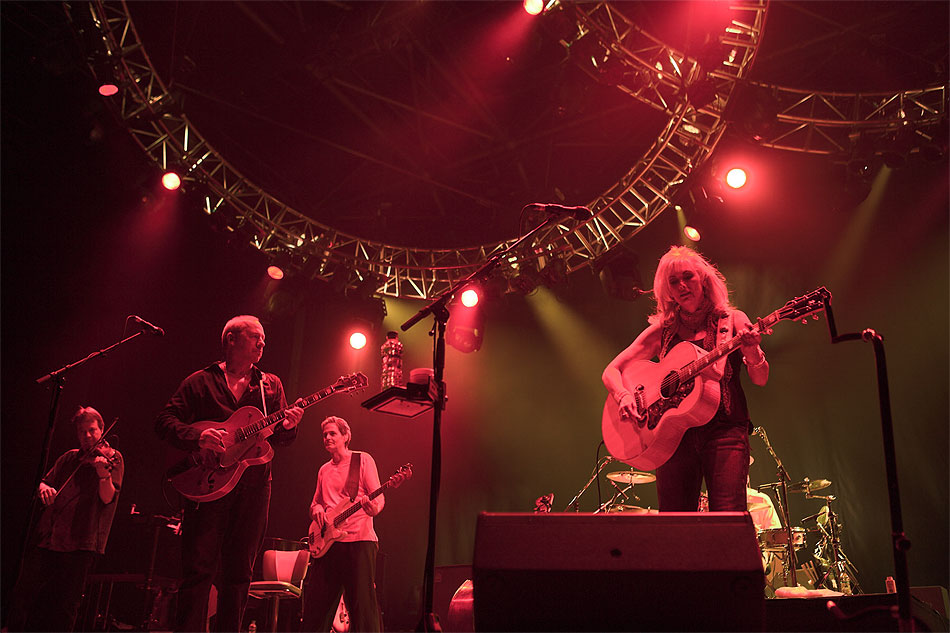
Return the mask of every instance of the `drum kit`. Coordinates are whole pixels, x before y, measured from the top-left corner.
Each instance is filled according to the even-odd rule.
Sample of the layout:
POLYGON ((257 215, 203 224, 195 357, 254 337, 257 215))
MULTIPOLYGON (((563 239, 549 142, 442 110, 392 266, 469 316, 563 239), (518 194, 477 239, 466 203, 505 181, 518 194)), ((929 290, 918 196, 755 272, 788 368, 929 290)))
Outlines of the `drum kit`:
MULTIPOLYGON (((747 509, 756 524, 757 537, 766 571, 767 589, 774 591, 777 587, 803 585, 807 588, 828 589, 848 595, 861 592, 855 569, 841 547, 840 538, 843 528, 839 515, 834 511, 836 496, 815 494, 833 485, 829 479, 805 479, 791 483, 780 461, 772 450, 764 431, 760 426, 755 433, 763 437, 769 450, 779 467, 780 482, 758 485, 758 492, 749 490, 747 509), (806 499, 818 499, 825 502, 820 511, 801 520, 802 527, 792 525, 788 509, 788 493, 803 494, 806 499), (796 554, 805 548, 807 534, 818 534, 818 541, 814 550, 814 560, 799 567, 796 554), (770 497, 764 492, 769 492, 778 502, 778 518, 770 497)), ((605 474, 606 478, 616 493, 595 510, 593 514, 604 513, 657 514, 657 509, 630 504, 631 500, 641 500, 633 492, 634 486, 656 482, 656 474, 632 470, 622 470, 605 474)), ((578 511, 577 501, 610 461, 616 461, 608 456, 599 461, 587 483, 573 498, 566 510, 578 511)), ((708 499, 704 491, 700 498, 698 511, 708 511, 708 499)))

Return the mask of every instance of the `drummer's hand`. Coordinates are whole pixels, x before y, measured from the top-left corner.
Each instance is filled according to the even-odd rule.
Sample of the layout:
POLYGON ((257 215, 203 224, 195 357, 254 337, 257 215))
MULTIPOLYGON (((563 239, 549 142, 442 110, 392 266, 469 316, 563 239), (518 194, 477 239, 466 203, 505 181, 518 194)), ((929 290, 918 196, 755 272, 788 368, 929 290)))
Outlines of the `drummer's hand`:
POLYGON ((198 440, 199 448, 212 450, 217 453, 225 451, 224 439, 228 432, 219 429, 209 428, 201 432, 198 440))

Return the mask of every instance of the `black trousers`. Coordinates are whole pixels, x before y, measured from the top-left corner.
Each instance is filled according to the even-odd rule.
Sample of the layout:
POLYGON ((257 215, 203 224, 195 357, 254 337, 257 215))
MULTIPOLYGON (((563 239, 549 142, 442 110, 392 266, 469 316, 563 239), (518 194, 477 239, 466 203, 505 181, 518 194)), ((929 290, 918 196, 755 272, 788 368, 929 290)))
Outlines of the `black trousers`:
POLYGON ((375 633, 382 629, 375 583, 376 558, 378 547, 375 541, 335 542, 323 557, 311 560, 305 581, 303 631, 329 631, 341 596, 343 594, 350 620, 350 631, 375 633))
POLYGON ((248 468, 234 489, 222 498, 211 502, 191 503, 185 508, 182 527, 182 580, 178 594, 176 631, 189 632, 206 630, 210 589, 213 581, 218 591, 215 631, 242 631, 242 623, 255 561, 261 545, 267 524, 271 486, 269 469, 264 465, 248 468))
POLYGON ((70 631, 74 630, 87 575, 98 557, 98 553, 90 551, 59 552, 33 546, 26 554, 14 592, 7 627, 11 631, 70 631))

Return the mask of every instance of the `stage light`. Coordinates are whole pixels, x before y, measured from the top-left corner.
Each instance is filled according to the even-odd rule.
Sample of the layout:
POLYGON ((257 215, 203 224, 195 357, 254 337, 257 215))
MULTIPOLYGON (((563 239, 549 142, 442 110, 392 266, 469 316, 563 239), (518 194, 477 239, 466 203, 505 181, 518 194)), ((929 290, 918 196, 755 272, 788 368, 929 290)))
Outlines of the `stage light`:
POLYGON ((747 182, 747 175, 746 171, 740 168, 732 168, 726 173, 725 181, 728 186, 734 189, 742 188, 747 182))
POLYGON ((367 342, 366 335, 362 332, 357 331, 352 333, 349 338, 349 343, 352 349, 358 350, 364 348, 367 342))
POLYGON ((162 184, 164 188, 170 191, 176 191, 181 185, 181 179, 178 174, 173 171, 167 171, 162 177, 162 184))
POLYGON ((477 291, 473 289, 467 289, 462 292, 461 298, 461 302, 464 306, 469 308, 473 307, 477 304, 479 300, 479 296, 477 291))
POLYGON ((686 238, 694 242, 697 242, 701 240, 701 235, 698 229, 690 225, 684 227, 683 231, 686 238))
POLYGON ((277 265, 272 264, 267 267, 267 273, 270 278, 275 280, 279 280, 283 279, 284 275, 284 271, 277 265))
POLYGON ((119 89, 115 83, 111 82, 104 82, 99 86, 98 91, 100 95, 105 97, 109 97, 113 96, 118 93, 119 89))
POLYGON ((543 11, 544 7, 544 0, 524 0, 523 5, 524 10, 530 15, 538 15, 543 11))

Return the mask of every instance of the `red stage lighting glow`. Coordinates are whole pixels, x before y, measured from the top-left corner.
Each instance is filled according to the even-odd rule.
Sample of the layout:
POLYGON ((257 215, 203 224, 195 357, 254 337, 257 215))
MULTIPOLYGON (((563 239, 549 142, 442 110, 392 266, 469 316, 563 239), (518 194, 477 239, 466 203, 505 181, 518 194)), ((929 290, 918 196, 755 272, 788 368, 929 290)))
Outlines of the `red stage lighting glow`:
POLYGON ((740 168, 732 168, 726 173, 725 181, 727 185, 734 189, 738 189, 744 186, 747 182, 747 174, 745 170, 740 168))
POLYGON ((544 7, 544 0, 524 0, 523 5, 525 11, 530 15, 538 15, 543 11, 544 7))
POLYGON ((101 96, 108 97, 113 96, 119 92, 118 86, 112 83, 105 83, 99 86, 98 91, 101 96))
POLYGON ((696 242, 700 241, 701 237, 700 232, 695 227, 687 225, 683 230, 686 237, 690 240, 696 242))
POLYGON ((284 276, 284 272, 279 266, 273 265, 269 265, 267 269, 267 273, 269 277, 275 280, 281 280, 284 276))
POLYGON ((162 176, 162 184, 167 190, 172 191, 177 190, 181 184, 181 180, 179 176, 175 172, 169 171, 162 176))
POLYGON ((349 343, 352 348, 356 350, 362 349, 366 345, 367 341, 366 335, 361 332, 352 332, 349 338, 349 343))
POLYGON ((462 292, 461 299, 461 303, 466 307, 473 307, 478 304, 479 299, 479 295, 474 289, 468 289, 462 292))

